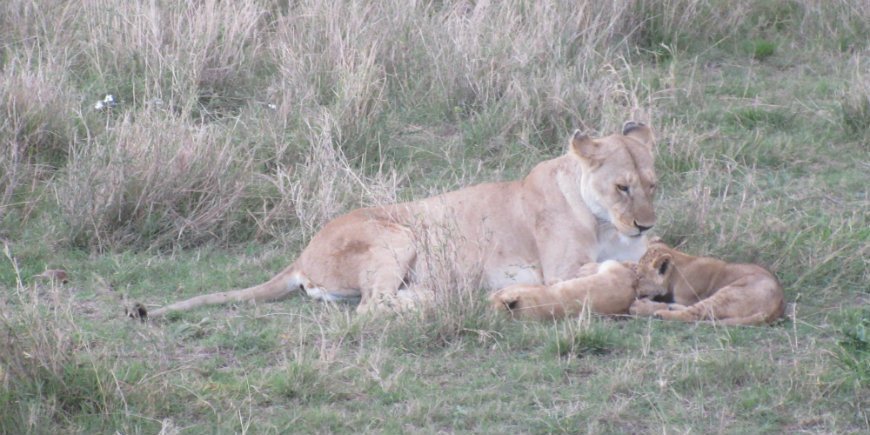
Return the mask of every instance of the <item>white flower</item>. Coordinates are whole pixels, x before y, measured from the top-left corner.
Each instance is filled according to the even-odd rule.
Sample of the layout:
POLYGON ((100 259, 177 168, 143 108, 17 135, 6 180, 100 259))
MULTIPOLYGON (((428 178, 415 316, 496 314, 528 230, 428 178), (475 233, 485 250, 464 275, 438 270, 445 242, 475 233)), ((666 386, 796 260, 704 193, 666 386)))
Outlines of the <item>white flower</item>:
POLYGON ((105 109, 110 109, 115 108, 117 104, 112 94, 106 94, 103 100, 99 101, 94 104, 94 110, 101 111, 105 109))

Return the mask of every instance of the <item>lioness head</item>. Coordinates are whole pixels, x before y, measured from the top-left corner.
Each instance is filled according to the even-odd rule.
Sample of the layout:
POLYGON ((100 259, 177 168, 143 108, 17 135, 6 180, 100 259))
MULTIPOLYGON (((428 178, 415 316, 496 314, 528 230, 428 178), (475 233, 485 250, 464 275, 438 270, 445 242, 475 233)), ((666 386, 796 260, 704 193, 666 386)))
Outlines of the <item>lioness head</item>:
POLYGON ((641 289, 648 293, 654 294, 657 290, 661 294, 667 293, 667 289, 671 280, 671 276, 674 270, 673 263, 673 257, 668 246, 656 238, 650 241, 646 252, 638 262, 637 267, 639 294, 641 289))
POLYGON ((622 133, 601 138, 593 139, 577 131, 572 137, 569 152, 579 158, 582 167, 581 192, 584 201, 597 218, 609 222, 622 234, 628 236, 638 236, 655 225, 656 217, 652 202, 656 186, 653 153, 653 133, 649 127, 641 123, 629 121, 624 124, 622 133))

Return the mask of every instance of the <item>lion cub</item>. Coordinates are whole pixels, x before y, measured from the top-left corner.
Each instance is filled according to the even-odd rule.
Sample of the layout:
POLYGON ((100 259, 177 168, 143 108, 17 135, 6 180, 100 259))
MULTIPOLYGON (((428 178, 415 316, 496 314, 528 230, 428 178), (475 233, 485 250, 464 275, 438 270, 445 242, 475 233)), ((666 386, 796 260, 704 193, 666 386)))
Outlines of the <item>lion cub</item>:
POLYGON ((695 257, 675 250, 659 240, 651 240, 647 251, 638 264, 639 280, 644 285, 658 285, 673 297, 675 303, 669 304, 643 299, 633 303, 629 311, 634 315, 651 315, 664 319, 685 321, 716 320, 729 325, 756 325, 770 323, 782 317, 785 307, 783 289, 774 275, 762 267, 752 264, 735 264, 708 257, 695 257))
POLYGON ((542 320, 562 318, 579 314, 585 305, 593 312, 600 314, 627 314, 630 306, 640 296, 655 296, 664 294, 664 289, 655 285, 639 286, 634 263, 625 263, 609 260, 602 263, 588 263, 580 268, 579 277, 549 285, 514 285, 500 289, 489 296, 492 307, 497 310, 508 312, 517 317, 542 320))

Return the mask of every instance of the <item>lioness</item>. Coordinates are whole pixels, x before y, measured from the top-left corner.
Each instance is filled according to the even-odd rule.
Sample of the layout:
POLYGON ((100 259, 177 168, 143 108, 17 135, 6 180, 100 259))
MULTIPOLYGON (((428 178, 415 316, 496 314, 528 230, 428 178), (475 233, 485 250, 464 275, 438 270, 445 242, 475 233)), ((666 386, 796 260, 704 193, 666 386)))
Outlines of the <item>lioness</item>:
POLYGON ((646 250, 646 239, 641 235, 656 223, 653 201, 656 180, 653 157, 653 134, 649 126, 631 121, 624 123, 622 133, 594 139, 576 131, 572 137, 566 155, 538 164, 523 180, 477 185, 413 202, 356 210, 330 221, 313 238, 294 263, 265 283, 246 289, 202 295, 152 311, 151 317, 205 305, 247 300, 262 301, 281 299, 300 289, 313 298, 330 301, 359 298, 358 312, 397 304, 399 289, 405 294, 431 291, 430 281, 434 253, 447 247, 457 257, 451 261, 460 274, 469 279, 480 276, 473 284, 493 290, 517 283, 532 284, 552 283, 572 278, 583 264, 610 259, 637 260, 646 250))
POLYGON ((492 307, 497 310, 509 312, 512 316, 541 320, 556 319, 579 314, 585 306, 595 313, 608 315, 627 314, 632 303, 639 297, 650 297, 665 294, 665 289, 657 285, 640 285, 636 270, 637 264, 608 260, 602 263, 588 263, 582 267, 578 277, 546 286, 540 285, 513 285, 492 293, 489 297, 492 307))
POLYGON ((644 285, 658 285, 673 297, 674 303, 668 304, 645 299, 638 300, 631 306, 630 313, 636 315, 652 315, 664 319, 685 321, 716 320, 729 325, 754 325, 771 323, 782 317, 785 307, 783 289, 774 275, 762 267, 752 264, 735 264, 708 257, 695 257, 675 250, 659 240, 653 240, 638 264, 639 278, 644 285))

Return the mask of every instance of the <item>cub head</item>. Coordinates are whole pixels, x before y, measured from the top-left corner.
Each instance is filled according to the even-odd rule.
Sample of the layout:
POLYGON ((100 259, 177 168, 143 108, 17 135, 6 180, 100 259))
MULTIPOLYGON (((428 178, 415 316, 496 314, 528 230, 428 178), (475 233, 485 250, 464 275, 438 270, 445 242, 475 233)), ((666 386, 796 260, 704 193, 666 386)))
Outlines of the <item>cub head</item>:
POLYGON ((653 295, 667 294, 673 271, 674 271, 673 256, 669 247, 657 239, 652 239, 649 244, 646 252, 637 263, 638 287, 638 295, 648 294, 653 295))
POLYGON ((653 202, 656 186, 656 177, 654 169, 653 147, 654 141, 652 130, 644 124, 628 120, 624 125, 622 133, 595 139, 576 131, 572 137, 569 152, 579 159, 582 170, 580 191, 585 203, 597 218, 610 223, 623 235, 637 237, 654 226, 656 219, 653 202))

